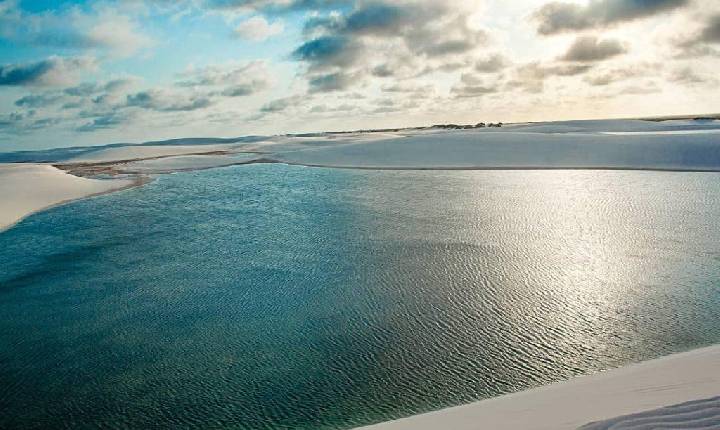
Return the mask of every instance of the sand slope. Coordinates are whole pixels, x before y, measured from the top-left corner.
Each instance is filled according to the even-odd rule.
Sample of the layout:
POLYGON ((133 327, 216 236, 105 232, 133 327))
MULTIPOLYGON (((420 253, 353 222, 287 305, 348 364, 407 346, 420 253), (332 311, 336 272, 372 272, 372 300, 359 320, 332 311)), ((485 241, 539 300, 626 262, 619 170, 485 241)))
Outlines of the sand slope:
POLYGON ((644 412, 615 418, 582 426, 580 430, 630 430, 653 429, 710 429, 720 427, 720 396, 707 399, 697 400, 644 412))
POLYGON ((364 428, 368 430, 485 430, 551 430, 576 429, 585 424, 584 430, 614 429, 697 428, 720 429, 720 420, 717 410, 720 404, 720 346, 715 346, 666 357, 526 391, 364 428), (665 426, 640 426, 643 419, 647 423, 663 421, 665 426), (671 407, 667 406, 703 399, 710 400, 671 407), (692 427, 696 421, 705 418, 701 427, 692 427), (667 426, 668 422, 686 423, 685 425, 667 426), (624 423, 625 427, 613 427, 612 423, 624 423), (652 411, 629 417, 623 415, 652 411), (620 417, 613 421, 599 421, 620 417))
POLYGON ((0 164, 0 231, 8 228, 33 212, 68 201, 131 186, 136 182, 128 179, 100 180, 81 178, 66 173, 50 165, 32 164, 0 164))
POLYGON ((179 155, 211 153, 221 151, 229 151, 237 145, 231 144, 219 144, 217 145, 160 145, 156 146, 148 145, 132 145, 113 147, 101 149, 80 155, 66 160, 67 163, 89 163, 146 159, 179 155))

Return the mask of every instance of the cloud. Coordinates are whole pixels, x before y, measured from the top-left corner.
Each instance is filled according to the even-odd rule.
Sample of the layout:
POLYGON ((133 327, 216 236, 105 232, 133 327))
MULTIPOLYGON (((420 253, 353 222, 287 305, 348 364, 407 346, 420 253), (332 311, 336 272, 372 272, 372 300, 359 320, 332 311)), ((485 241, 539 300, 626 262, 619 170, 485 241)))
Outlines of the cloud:
POLYGON ((267 13, 284 13, 305 10, 325 10, 348 5, 354 3, 350 0, 205 0, 204 3, 208 8, 229 11, 238 10, 242 12, 253 11, 261 11, 267 13))
POLYGON ((538 24, 538 34, 548 35, 568 31, 577 31, 595 28, 605 27, 650 16, 655 14, 672 10, 688 5, 691 0, 591 0, 586 6, 573 3, 557 2, 548 3, 535 12, 534 17, 538 24))
POLYGON ((155 42, 149 37, 142 33, 134 21, 127 16, 118 14, 115 12, 107 11, 98 18, 92 18, 93 21, 98 20, 98 22, 90 27, 84 35, 92 46, 108 48, 113 55, 120 57, 128 57, 143 49, 149 48, 155 45, 155 42))
POLYGON ((108 81, 104 83, 92 82, 85 82, 73 87, 66 88, 62 91, 67 95, 79 97, 87 97, 102 92, 115 92, 125 88, 133 83, 135 79, 125 78, 121 78, 108 81))
POLYGON ((561 59, 566 61, 579 62, 595 62, 608 59, 624 53, 627 51, 621 42, 611 39, 600 40, 593 36, 583 36, 577 38, 569 48, 565 55, 561 59))
POLYGON ((457 86, 452 88, 451 92, 455 97, 460 98, 471 98, 478 97, 489 94, 495 93, 499 91, 499 89, 495 87, 476 85, 465 85, 461 86, 457 86))
POLYGON ((0 65, 0 86, 56 86, 65 85, 73 82, 78 76, 84 72, 95 68, 96 62, 94 58, 90 57, 60 57, 54 56, 37 62, 21 64, 0 65))
POLYGON ((352 44, 349 38, 342 36, 323 36, 304 43, 293 51, 291 57, 296 60, 308 63, 312 69, 320 69, 335 66, 340 67, 350 65, 355 59, 355 54, 358 48, 352 44))
POLYGON ((374 76, 383 78, 393 76, 395 73, 393 69, 387 64, 382 64, 372 68, 371 73, 374 76))
POLYGON ((384 93, 427 93, 433 91, 433 86, 429 84, 425 85, 415 85, 407 83, 394 83, 396 84, 382 86, 381 89, 384 93))
POLYGON ((127 95, 126 99, 128 107, 136 107, 164 112, 192 111, 208 107, 211 103, 210 99, 201 95, 188 95, 161 90, 153 89, 127 95))
POLYGON ((633 85, 623 88, 619 91, 617 95, 644 95, 656 93, 663 91, 655 82, 650 82, 643 85, 633 85))
POLYGON ((367 78, 409 78, 431 73, 453 71, 472 63, 469 57, 487 43, 488 35, 484 30, 469 27, 467 18, 469 9, 462 3, 448 3, 425 0, 405 1, 400 0, 357 2, 351 9, 324 15, 320 14, 309 17, 305 22, 304 31, 305 41, 292 52, 291 58, 306 65, 310 91, 326 88, 334 90, 345 89, 365 83, 367 78), (336 78, 352 76, 352 80, 339 83, 336 78))
POLYGON ((220 95, 227 97, 240 97, 252 95, 256 90, 255 86, 248 84, 243 84, 241 85, 237 85, 229 87, 221 91, 220 95))
POLYGON ((21 134, 45 128, 59 123, 61 119, 52 117, 37 118, 35 110, 30 110, 26 112, 14 112, 4 115, 0 115, 0 128, 4 133, 17 134, 21 134))
POLYGON ((284 31, 284 24, 280 19, 270 24, 263 16, 254 16, 240 23, 235 29, 235 34, 244 39, 260 42, 279 34, 284 31))
POLYGON ((451 94, 456 98, 473 98, 498 92, 500 89, 498 84, 489 84, 485 76, 482 77, 472 73, 463 73, 460 77, 460 83, 452 87, 451 94))
POLYGON ((452 4, 444 4, 428 1, 390 3, 382 2, 361 3, 347 15, 335 15, 324 18, 313 17, 305 24, 306 32, 312 34, 323 31, 326 36, 316 39, 326 43, 332 40, 348 45, 348 40, 371 42, 363 36, 379 39, 399 39, 402 45, 416 55, 439 56, 467 52, 486 42, 486 35, 484 31, 469 28, 461 9, 452 4))
POLYGON ((720 13, 709 17, 702 27, 692 34, 678 37, 675 41, 675 45, 679 52, 678 57, 683 58, 698 58, 708 56, 715 56, 720 57, 720 51, 713 46, 720 44, 720 13))
POLYGON ((0 115, 0 129, 8 129, 15 128, 28 116, 24 114, 19 112, 13 112, 8 114, 0 115))
POLYGON ((310 93, 321 92, 327 92, 343 90, 349 87, 353 81, 352 77, 346 74, 339 72, 330 74, 313 77, 309 79, 310 93))
POLYGON ((711 17, 710 18, 703 29, 701 31, 697 40, 700 42, 712 44, 720 44, 720 13, 711 17))
POLYGON ((264 90, 270 86, 269 78, 271 74, 265 61, 258 60, 240 64, 214 65, 188 71, 180 75, 182 79, 176 82, 175 86, 199 89, 210 88, 209 95, 220 95, 226 97, 235 97, 248 96, 264 90))
POLYGON ((397 6, 380 3, 371 3, 363 7, 356 10, 347 17, 344 24, 344 31, 351 33, 380 33, 394 30, 403 17, 403 11, 397 6))
POLYGON ((569 77, 581 75, 590 71, 595 66, 591 63, 584 64, 582 63, 578 64, 556 63, 544 64, 537 62, 531 62, 517 66, 513 71, 513 78, 505 83, 505 89, 510 90, 520 89, 530 93, 539 93, 543 91, 545 80, 555 77, 569 77))
POLYGON ((0 85, 21 85, 36 84, 55 67, 54 62, 47 60, 39 62, 21 65, 6 65, 0 66, 0 85))
POLYGON ((602 70, 592 75, 586 76, 583 80, 592 86, 605 86, 632 79, 649 76, 663 68, 663 64, 659 63, 642 63, 638 64, 626 65, 625 66, 602 70))
POLYGON ((61 100, 62 96, 58 94, 30 94, 22 97, 14 102, 15 106, 19 107, 30 108, 40 108, 49 106, 54 104, 61 100))
POLYGON ((484 73, 496 73, 504 69, 509 63, 507 59, 502 55, 496 53, 476 61, 474 67, 477 72, 484 73))
POLYGON ((316 105, 312 107, 309 111, 311 113, 328 113, 332 114, 345 113, 359 109, 358 106, 349 104, 343 104, 335 106, 321 105, 316 105))
POLYGON ((275 113, 281 112, 302 102, 305 98, 298 96, 292 96, 288 97, 272 100, 261 107, 260 111, 262 114, 275 113))
POLYGON ((86 12, 79 8, 59 8, 55 10, 46 10, 40 13, 30 13, 24 10, 14 2, 9 2, 7 7, 0 9, 0 37, 16 45, 79 50, 102 49, 117 57, 127 57, 142 49, 154 46, 154 41, 143 33, 133 19, 102 3, 86 12))
POLYGON ((686 85, 711 84, 717 84, 719 80, 712 76, 706 76, 699 73, 691 67, 682 67, 675 70, 670 74, 669 79, 670 81, 686 85))
POLYGON ((95 131, 114 128, 125 123, 129 122, 132 116, 122 112, 113 112, 98 117, 76 128, 76 131, 83 133, 93 132, 95 131))

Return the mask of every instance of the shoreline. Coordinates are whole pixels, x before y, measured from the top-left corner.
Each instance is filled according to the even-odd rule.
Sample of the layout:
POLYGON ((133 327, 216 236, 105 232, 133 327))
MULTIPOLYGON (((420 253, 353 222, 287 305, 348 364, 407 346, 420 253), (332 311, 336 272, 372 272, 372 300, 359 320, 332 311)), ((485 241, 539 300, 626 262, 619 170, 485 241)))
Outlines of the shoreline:
POLYGON ((716 168, 650 167, 615 166, 494 166, 375 166, 363 166, 320 164, 304 163, 281 160, 267 158, 263 158, 240 164, 284 164, 290 166, 296 166, 316 168, 327 168, 349 170, 405 171, 525 171, 560 171, 564 170, 569 171, 583 170, 598 171, 632 171, 694 173, 720 173, 720 166, 716 168))
POLYGON ((138 175, 134 177, 125 179, 90 179, 73 175, 50 164, 32 163, 11 163, 9 164, 0 164, 0 178, 7 182, 0 184, 0 196, 6 193, 12 195, 8 189, 22 188, 22 184, 26 186, 30 186, 35 194, 30 202, 22 202, 17 199, 5 198, 9 209, 15 212, 5 219, 0 218, 0 234, 14 227, 21 222, 34 214, 76 201, 142 186, 152 181, 150 177, 138 175), (19 170, 23 168, 28 172, 6 172, 12 169, 19 170), (53 176, 52 178, 43 178, 45 183, 38 178, 42 175, 53 176), (14 178, 3 177, 12 175, 20 177, 14 178), (64 188, 56 187, 60 183, 64 188))
MULTIPOLYGON (((645 361, 515 393, 508 394, 468 404, 357 428, 357 430, 432 430, 440 429, 465 430, 495 429, 500 430, 519 430, 608 429, 619 422, 631 424, 637 419, 660 422, 669 421, 682 424, 682 411, 689 408, 688 402, 703 401, 704 406, 714 411, 720 407, 720 344, 709 346, 645 361)), ((701 410, 695 414, 708 415, 707 411, 701 410)), ((720 421, 711 421, 717 425, 720 421)))
MULTIPOLYGON (((246 154, 265 155, 258 158, 238 161, 226 164, 150 171, 145 171, 122 167, 129 163, 139 161, 173 159, 188 155, 169 155, 139 159, 115 161, 64 163, 0 163, 0 178, 4 169, 19 169, 23 167, 30 168, 40 166, 57 170, 58 174, 80 181, 86 181, 106 185, 98 190, 78 191, 65 198, 55 198, 56 193, 62 194, 62 190, 53 189, 56 183, 41 185, 34 184, 33 189, 50 194, 43 197, 44 201, 33 205, 13 220, 9 222, 0 218, 0 233, 13 227, 26 218, 36 213, 78 200, 94 197, 141 186, 153 181, 151 175, 158 175, 236 166, 259 164, 281 164, 298 167, 375 171, 528 171, 577 171, 581 170, 604 171, 629 171, 679 173, 720 173, 720 168, 710 169, 673 167, 663 168, 620 166, 441 166, 385 166, 339 165, 296 162, 268 157, 269 154, 250 150, 246 154), (107 174, 111 176, 124 175, 129 177, 120 179, 94 179, 88 178, 99 174, 107 174), (125 182, 124 185, 114 186, 119 181, 125 182)), ((10 198, 6 198, 9 207, 17 203, 10 198)), ((23 182, 33 180, 30 178, 24 178, 23 182)), ((210 154, 202 153, 197 155, 205 156, 210 154)), ((4 190, 0 186, 0 196, 4 190)), ((230 153, 221 154, 230 157, 230 153)), ((13 194, 5 190, 8 195, 13 194)))

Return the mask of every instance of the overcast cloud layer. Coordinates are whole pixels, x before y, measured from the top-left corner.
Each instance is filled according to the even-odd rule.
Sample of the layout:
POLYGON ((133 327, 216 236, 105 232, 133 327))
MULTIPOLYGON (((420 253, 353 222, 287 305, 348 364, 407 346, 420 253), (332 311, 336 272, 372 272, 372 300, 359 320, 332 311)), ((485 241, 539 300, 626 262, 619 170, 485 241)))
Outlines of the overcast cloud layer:
POLYGON ((459 0, 442 2, 433 0, 115 0, 71 2, 0 0, 0 151, 196 136, 227 136, 410 126, 445 122, 514 121, 709 113, 720 112, 717 71, 720 67, 720 3, 715 0, 609 0, 545 1, 459 0))

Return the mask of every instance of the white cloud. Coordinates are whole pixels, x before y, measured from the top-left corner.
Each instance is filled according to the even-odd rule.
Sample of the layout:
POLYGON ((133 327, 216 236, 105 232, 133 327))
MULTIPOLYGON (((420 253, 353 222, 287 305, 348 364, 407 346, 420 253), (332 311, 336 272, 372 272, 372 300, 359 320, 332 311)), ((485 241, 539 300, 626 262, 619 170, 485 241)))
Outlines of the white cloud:
POLYGON ((154 46, 154 41, 149 37, 142 33, 137 27, 136 23, 127 16, 108 11, 101 15, 98 23, 90 28, 87 33, 87 37, 98 45, 108 47, 115 56, 122 57, 127 57, 131 56, 140 50, 154 46))
POLYGON ((242 22, 236 27, 235 32, 241 38, 258 42, 263 41, 284 31, 284 23, 279 19, 272 23, 269 23, 263 16, 254 16, 242 22))

